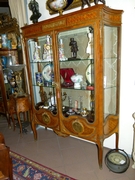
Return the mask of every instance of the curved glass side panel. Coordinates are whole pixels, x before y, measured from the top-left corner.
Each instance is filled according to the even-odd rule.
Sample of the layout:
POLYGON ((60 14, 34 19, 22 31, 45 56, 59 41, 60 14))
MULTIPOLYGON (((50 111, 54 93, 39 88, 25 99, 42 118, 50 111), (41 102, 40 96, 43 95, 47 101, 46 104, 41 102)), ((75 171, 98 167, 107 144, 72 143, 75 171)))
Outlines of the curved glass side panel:
POLYGON ((106 118, 109 114, 116 115, 117 111, 117 95, 118 87, 117 89, 118 77, 117 71, 118 65, 118 29, 119 28, 115 27, 104 26, 104 64, 104 114, 106 118))
POLYGON ((54 67, 53 62, 52 43, 52 39, 50 35, 40 37, 31 39, 28 40, 29 53, 31 70, 32 78, 32 83, 34 95, 35 106, 37 110, 42 108, 47 109, 48 109, 51 111, 56 114, 56 100, 54 82, 54 67))
POLYGON ((88 122, 93 122, 95 118, 94 115, 95 108, 94 107, 94 61, 93 57, 94 36, 94 32, 93 28, 90 26, 84 28, 76 29, 69 31, 62 32, 58 34, 59 50, 59 57, 60 75, 61 79, 62 97, 62 107, 63 114, 65 117, 77 115, 81 117, 85 117, 88 122))

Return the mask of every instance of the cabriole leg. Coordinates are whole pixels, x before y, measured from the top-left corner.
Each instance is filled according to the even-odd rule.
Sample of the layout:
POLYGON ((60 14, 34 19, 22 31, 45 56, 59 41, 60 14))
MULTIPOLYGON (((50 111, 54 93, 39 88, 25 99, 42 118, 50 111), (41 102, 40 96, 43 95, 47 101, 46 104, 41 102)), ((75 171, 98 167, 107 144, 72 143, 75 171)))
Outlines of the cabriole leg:
POLYGON ((99 168, 102 169, 102 165, 103 157, 103 141, 102 141, 97 144, 98 152, 98 158, 99 168))

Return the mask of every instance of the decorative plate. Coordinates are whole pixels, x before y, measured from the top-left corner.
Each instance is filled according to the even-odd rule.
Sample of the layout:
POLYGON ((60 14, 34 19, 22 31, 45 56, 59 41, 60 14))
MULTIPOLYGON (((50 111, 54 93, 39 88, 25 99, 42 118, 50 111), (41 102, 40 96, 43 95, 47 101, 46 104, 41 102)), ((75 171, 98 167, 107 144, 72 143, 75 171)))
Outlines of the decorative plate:
POLYGON ((92 66, 94 64, 89 64, 86 69, 86 79, 91 86, 92 82, 92 73, 94 76, 92 66))
POLYGON ((43 69, 42 74, 45 80, 49 82, 53 81, 52 80, 52 64, 46 64, 43 69))

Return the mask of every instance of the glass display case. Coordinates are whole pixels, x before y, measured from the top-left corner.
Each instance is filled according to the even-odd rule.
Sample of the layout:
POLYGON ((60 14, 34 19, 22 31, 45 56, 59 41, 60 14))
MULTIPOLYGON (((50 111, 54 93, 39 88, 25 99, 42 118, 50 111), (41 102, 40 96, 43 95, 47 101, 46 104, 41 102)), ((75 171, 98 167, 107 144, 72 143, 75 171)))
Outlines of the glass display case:
POLYGON ((8 125, 11 126, 10 120, 9 117, 9 106, 8 108, 9 95, 14 94, 16 91, 17 93, 17 88, 18 88, 15 81, 15 73, 13 73, 13 69, 11 69, 11 66, 16 65, 20 64, 18 63, 23 63, 22 52, 21 45, 21 41, 20 36, 19 27, 15 18, 11 18, 8 14, 4 13, 1 13, 0 16, 0 23, 1 21, 0 28, 0 113, 5 114, 7 118, 8 122, 8 125))
POLYGON ((113 10, 102 4, 91 7, 68 14, 60 16, 34 24, 23 27, 22 29, 25 47, 30 93, 31 93, 33 114, 32 127, 35 139, 37 139, 37 134, 36 125, 38 124, 53 129, 54 132, 61 136, 65 137, 70 135, 94 142, 98 147, 98 154, 99 166, 102 167, 103 149, 103 140, 116 132, 116 148, 118 148, 119 120, 119 95, 120 73, 120 48, 121 26, 121 20, 122 10, 113 10))

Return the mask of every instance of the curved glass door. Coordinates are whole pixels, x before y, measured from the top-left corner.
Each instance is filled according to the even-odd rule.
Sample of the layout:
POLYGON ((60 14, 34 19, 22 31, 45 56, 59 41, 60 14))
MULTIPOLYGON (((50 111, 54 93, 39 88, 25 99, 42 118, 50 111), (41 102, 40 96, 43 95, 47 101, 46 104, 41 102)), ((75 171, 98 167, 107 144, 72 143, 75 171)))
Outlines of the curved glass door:
POLYGON ((51 111, 55 114, 57 113, 56 110, 56 96, 54 84, 54 67, 53 62, 52 43, 52 39, 50 35, 40 37, 31 39, 28 40, 29 53, 31 70, 32 78, 32 83, 34 95, 35 106, 37 110, 42 108, 47 109, 51 111))
POLYGON ((93 122, 95 117, 94 116, 94 110, 95 112, 94 103, 94 68, 93 49, 94 43, 93 45, 94 33, 92 26, 78 29, 71 30, 73 31, 68 31, 62 32, 58 34, 59 49, 59 53, 60 75, 61 79, 62 97, 62 111, 64 116, 67 117, 77 115, 85 118, 89 122, 93 122))

